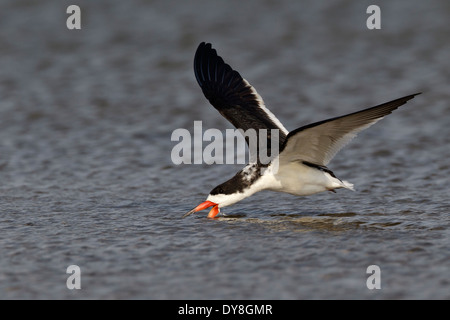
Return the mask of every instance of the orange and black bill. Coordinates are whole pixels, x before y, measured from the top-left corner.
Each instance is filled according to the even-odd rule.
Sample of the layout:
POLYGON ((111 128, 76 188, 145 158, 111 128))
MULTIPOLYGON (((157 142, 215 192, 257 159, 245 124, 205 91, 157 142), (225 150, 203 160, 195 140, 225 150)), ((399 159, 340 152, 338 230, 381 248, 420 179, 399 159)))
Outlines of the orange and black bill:
POLYGON ((220 210, 219 209, 218 204, 215 203, 210 201, 205 201, 196 207, 185 214, 182 218, 186 217, 196 212, 203 210, 212 206, 213 207, 210 211, 207 217, 209 218, 213 218, 216 217, 220 210))

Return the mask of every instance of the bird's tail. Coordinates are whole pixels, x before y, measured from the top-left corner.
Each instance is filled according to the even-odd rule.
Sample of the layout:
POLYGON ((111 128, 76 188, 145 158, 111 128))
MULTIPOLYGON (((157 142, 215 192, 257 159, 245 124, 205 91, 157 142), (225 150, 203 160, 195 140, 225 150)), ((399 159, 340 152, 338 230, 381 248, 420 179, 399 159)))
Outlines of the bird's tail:
POLYGON ((355 185, 349 182, 344 180, 345 181, 341 181, 342 183, 342 185, 343 187, 353 191, 355 191, 354 186, 355 185))

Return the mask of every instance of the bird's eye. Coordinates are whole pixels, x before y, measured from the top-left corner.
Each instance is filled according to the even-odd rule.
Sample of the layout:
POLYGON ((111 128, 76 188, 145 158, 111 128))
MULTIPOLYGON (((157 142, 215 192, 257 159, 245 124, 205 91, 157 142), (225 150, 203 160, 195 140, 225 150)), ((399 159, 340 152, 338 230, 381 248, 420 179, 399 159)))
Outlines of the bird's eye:
POLYGON ((219 187, 215 187, 211 192, 212 195, 223 194, 224 194, 224 190, 223 188, 218 186, 219 187))

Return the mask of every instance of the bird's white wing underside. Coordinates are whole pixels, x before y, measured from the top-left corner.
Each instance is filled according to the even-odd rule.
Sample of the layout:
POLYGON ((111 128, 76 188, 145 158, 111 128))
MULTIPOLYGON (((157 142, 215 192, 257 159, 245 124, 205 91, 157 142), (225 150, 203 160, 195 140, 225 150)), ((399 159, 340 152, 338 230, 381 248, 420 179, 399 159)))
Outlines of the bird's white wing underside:
POLYGON ((356 137, 358 133, 374 124, 383 118, 379 118, 368 123, 358 125, 352 122, 347 121, 344 118, 329 122, 310 128, 301 131, 290 137, 284 149, 280 155, 280 160, 289 162, 301 160, 317 164, 326 166, 340 150, 356 137))
POLYGON ((417 94, 413 94, 373 107, 342 116, 314 123, 297 129, 289 133, 284 144, 280 154, 280 161, 286 162, 303 160, 317 165, 326 166, 340 150, 354 138, 363 130, 368 128, 414 97, 417 94))

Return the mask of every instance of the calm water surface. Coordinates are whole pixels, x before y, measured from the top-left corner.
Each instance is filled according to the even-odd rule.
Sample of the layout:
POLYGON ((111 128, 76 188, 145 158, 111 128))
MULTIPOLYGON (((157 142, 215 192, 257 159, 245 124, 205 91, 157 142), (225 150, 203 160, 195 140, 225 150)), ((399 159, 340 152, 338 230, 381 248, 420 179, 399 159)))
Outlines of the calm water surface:
POLYGON ((82 11, 82 30, 67 30, 66 23, 68 1, 3 1, 0 7, 0 239, 0 299, 300 299, 337 298, 354 299, 449 299, 450 243, 449 231, 450 85, 450 4, 446 1, 400 1, 381 3, 382 30, 367 30, 367 1, 301 2, 291 1, 192 1, 169 5, 166 1, 133 1, 110 4, 106 1, 76 1, 82 11), (254 85, 272 111, 291 130, 308 123, 348 113, 417 92, 422 94, 363 134, 337 156, 329 166, 337 176, 354 183, 357 191, 339 190, 303 198, 264 191, 222 211, 225 215, 216 220, 206 219, 206 212, 180 220, 182 215, 203 200, 212 188, 232 176, 241 165, 174 165, 169 157, 175 143, 170 140, 172 131, 182 127, 192 131, 194 120, 203 120, 203 128, 233 128, 203 97, 192 72, 192 58, 200 41, 211 41, 225 59, 254 85), (81 290, 68 290, 66 268, 73 263, 81 268, 81 290), (381 290, 368 290, 366 268, 377 264, 381 270, 381 290))

